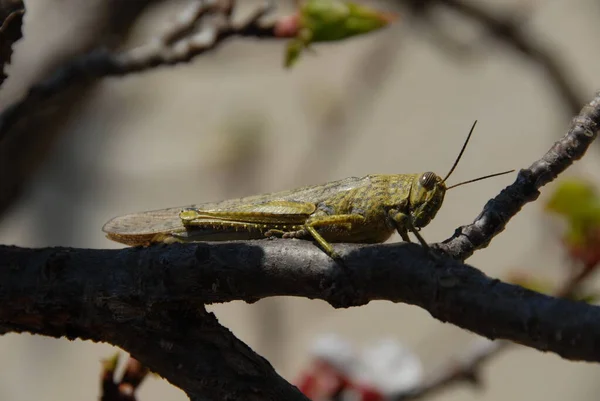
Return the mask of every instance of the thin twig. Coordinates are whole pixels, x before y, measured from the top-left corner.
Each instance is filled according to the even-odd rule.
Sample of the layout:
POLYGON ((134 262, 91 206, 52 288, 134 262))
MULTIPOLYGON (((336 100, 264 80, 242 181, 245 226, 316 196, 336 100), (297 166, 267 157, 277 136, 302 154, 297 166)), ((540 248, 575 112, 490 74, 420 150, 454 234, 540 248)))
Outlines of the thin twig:
POLYGON ((518 213, 524 205, 537 199, 539 195, 539 189, 556 178, 562 172, 574 162, 582 157, 597 135, 600 124, 600 93, 598 93, 592 102, 585 106, 577 117, 572 120, 570 128, 565 136, 555 143, 551 149, 539 160, 533 163, 530 167, 519 171, 516 181, 487 203, 483 210, 471 224, 458 228, 453 236, 436 246, 441 250, 455 259, 464 260, 473 254, 473 252, 486 247, 494 237, 504 230, 508 221, 518 213))
POLYGON ((117 365, 119 361, 119 353, 103 362, 103 370, 101 374, 101 381, 102 391, 100 397, 100 401, 137 401, 136 392, 141 383, 143 382, 149 372, 148 368, 144 366, 134 358, 129 357, 125 365, 125 369, 120 378, 117 377, 116 372, 117 365))

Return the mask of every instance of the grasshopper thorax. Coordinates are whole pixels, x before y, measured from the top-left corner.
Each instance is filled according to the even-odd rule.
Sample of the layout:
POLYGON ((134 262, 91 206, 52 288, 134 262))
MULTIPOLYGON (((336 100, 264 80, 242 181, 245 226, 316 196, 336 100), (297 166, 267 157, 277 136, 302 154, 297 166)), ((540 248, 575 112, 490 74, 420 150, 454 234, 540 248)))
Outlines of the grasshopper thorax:
POLYGON ((413 225, 417 228, 426 227, 435 216, 442 205, 447 188, 443 179, 433 172, 426 172, 420 175, 416 174, 411 187, 409 201, 409 212, 412 218, 413 225))

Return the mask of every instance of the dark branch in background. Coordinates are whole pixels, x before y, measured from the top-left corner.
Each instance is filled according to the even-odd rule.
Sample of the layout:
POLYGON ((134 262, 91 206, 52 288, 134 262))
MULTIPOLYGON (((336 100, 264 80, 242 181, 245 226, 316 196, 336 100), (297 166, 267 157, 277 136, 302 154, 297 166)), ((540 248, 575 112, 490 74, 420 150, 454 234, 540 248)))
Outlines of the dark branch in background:
POLYGON ((402 45, 402 38, 388 33, 363 53, 353 64, 351 74, 348 79, 349 84, 344 89, 343 94, 329 104, 319 121, 307 152, 304 156, 304 161, 300 163, 294 182, 301 181, 303 177, 311 177, 320 175, 324 171, 336 169, 340 156, 345 154, 354 137, 358 136, 364 129, 362 122, 369 119, 372 109, 373 101, 382 91, 389 76, 397 54, 402 45))
MULTIPOLYGON (((64 79, 72 84, 51 95, 43 96, 44 90, 32 89, 20 106, 9 107, 0 114, 0 217, 18 197, 46 156, 52 145, 64 131, 64 125, 74 113, 77 113, 79 106, 98 81, 90 78, 79 82, 70 81, 63 75, 57 73, 54 79, 64 79)), ((95 48, 101 45, 118 46, 128 34, 130 28, 147 6, 162 0, 106 0, 99 9, 95 10, 99 17, 86 24, 86 34, 82 40, 75 40, 63 51, 39 66, 40 75, 45 76, 48 71, 55 71, 58 67, 72 62, 74 54, 80 54, 83 49, 95 48)))
POLYGON ((6 65, 10 63, 12 52, 12 47, 14 43, 22 37, 22 24, 23 16, 25 12, 25 8, 22 0, 0 0, 0 87, 7 76, 4 71, 6 65))
POLYGON ((113 53, 108 50, 98 49, 75 58, 58 70, 46 80, 34 86, 23 100, 7 108, 0 116, 0 141, 7 135, 15 122, 21 117, 26 115, 41 101, 77 83, 110 76, 121 76, 150 69, 163 65, 171 65, 188 62, 196 56, 214 49, 222 42, 234 36, 242 36, 259 38, 274 37, 274 24, 267 25, 261 24, 260 20, 271 9, 268 4, 256 9, 252 16, 243 24, 233 24, 230 1, 198 1, 191 6, 164 35, 142 46, 120 53, 113 53), (208 24, 200 24, 204 18, 212 18, 208 24))
POLYGON ((585 106, 577 117, 572 120, 570 129, 565 136, 555 143, 553 147, 539 160, 533 163, 529 168, 520 170, 515 182, 506 188, 498 195, 489 201, 474 222, 469 225, 458 228, 454 235, 438 246, 439 249, 456 259, 464 260, 476 250, 486 247, 493 237, 503 231, 508 221, 518 213, 524 205, 537 199, 539 195, 539 189, 554 179, 575 161, 581 158, 597 135, 600 124, 600 93, 598 93, 592 102, 585 106))
POLYGON ((470 2, 459 0, 397 0, 407 6, 414 16, 432 25, 436 23, 431 16, 433 6, 442 6, 459 14, 479 24, 495 39, 509 48, 514 50, 540 67, 547 74, 548 80, 552 85, 558 96, 564 102, 566 114, 571 115, 576 114, 585 102, 572 77, 573 74, 563 64, 560 58, 549 48, 532 36, 525 33, 520 25, 521 20, 517 18, 503 17, 488 10, 476 1, 472 0, 470 2))

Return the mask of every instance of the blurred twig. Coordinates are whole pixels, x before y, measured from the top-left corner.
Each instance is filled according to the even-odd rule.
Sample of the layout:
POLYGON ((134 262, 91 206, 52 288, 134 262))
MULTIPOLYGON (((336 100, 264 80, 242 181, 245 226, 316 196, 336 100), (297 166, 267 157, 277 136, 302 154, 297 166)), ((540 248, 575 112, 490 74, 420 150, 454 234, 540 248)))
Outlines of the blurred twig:
POLYGON ((58 92, 75 84, 109 76, 119 76, 142 71, 163 65, 171 65, 189 61, 196 56, 216 48, 220 43, 233 36, 264 37, 274 37, 273 24, 263 25, 259 20, 271 9, 268 4, 258 8, 247 21, 241 24, 233 24, 231 17, 231 3, 226 1, 196 1, 189 9, 185 11, 163 35, 142 46, 120 53, 113 53, 107 49, 98 49, 76 57, 62 66, 47 79, 33 86, 26 98, 4 110, 0 117, 0 141, 9 133, 16 120, 30 111, 41 101, 58 92), (196 25, 206 17, 213 17, 211 23, 202 25, 200 30, 196 31, 196 25))
POLYGON ((114 356, 103 361, 103 368, 101 376, 102 393, 100 397, 100 401, 137 401, 136 391, 149 372, 149 370, 134 358, 128 357, 126 364, 125 369, 119 380, 116 376, 116 370, 120 357, 118 352, 114 356))
MULTIPOLYGON (((441 6, 453 11, 481 25, 492 37, 536 64, 546 73, 548 80, 565 106, 565 112, 569 115, 576 114, 585 102, 581 92, 572 78, 572 74, 568 68, 564 66, 559 56, 550 48, 530 34, 525 33, 521 26, 522 20, 516 17, 506 17, 494 13, 475 1, 453 0, 396 0, 408 7, 414 16, 431 24, 436 24, 431 18, 431 11, 434 6, 441 6)), ((437 31, 438 27, 431 28, 437 31)))
POLYGON ((23 16, 25 12, 25 8, 22 0, 0 0, 0 86, 6 77, 4 70, 5 65, 10 63, 12 52, 12 45, 22 37, 22 24, 23 16))
POLYGON ((321 175, 323 171, 331 170, 350 144, 353 136, 362 132, 360 124, 370 113, 373 100, 384 87, 390 71, 401 48, 398 38, 392 34, 388 33, 376 41, 355 63, 343 94, 330 103, 328 108, 320 120, 304 161, 300 163, 294 182, 303 180, 299 177, 315 177, 321 175))

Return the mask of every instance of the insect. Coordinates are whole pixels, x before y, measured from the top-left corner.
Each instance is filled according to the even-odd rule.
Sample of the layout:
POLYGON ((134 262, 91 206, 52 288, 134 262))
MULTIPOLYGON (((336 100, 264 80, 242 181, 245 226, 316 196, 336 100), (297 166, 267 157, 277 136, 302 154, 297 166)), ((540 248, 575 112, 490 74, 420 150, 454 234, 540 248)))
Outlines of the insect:
POLYGON ((270 237, 313 239, 330 257, 339 258, 331 244, 338 242, 365 243, 380 243, 386 241, 396 230, 404 241, 410 242, 409 232, 413 233, 420 243, 428 249, 427 243, 419 233, 435 216, 440 208, 447 190, 469 183, 509 173, 515 170, 488 175, 449 186, 445 183, 455 169, 469 141, 476 125, 475 120, 459 154, 450 170, 444 179, 432 172, 416 174, 370 175, 363 177, 352 177, 320 185, 309 186, 297 189, 218 202, 157 210, 130 214, 114 218, 104 225, 103 229, 109 239, 132 246, 160 243, 256 239, 270 237))

